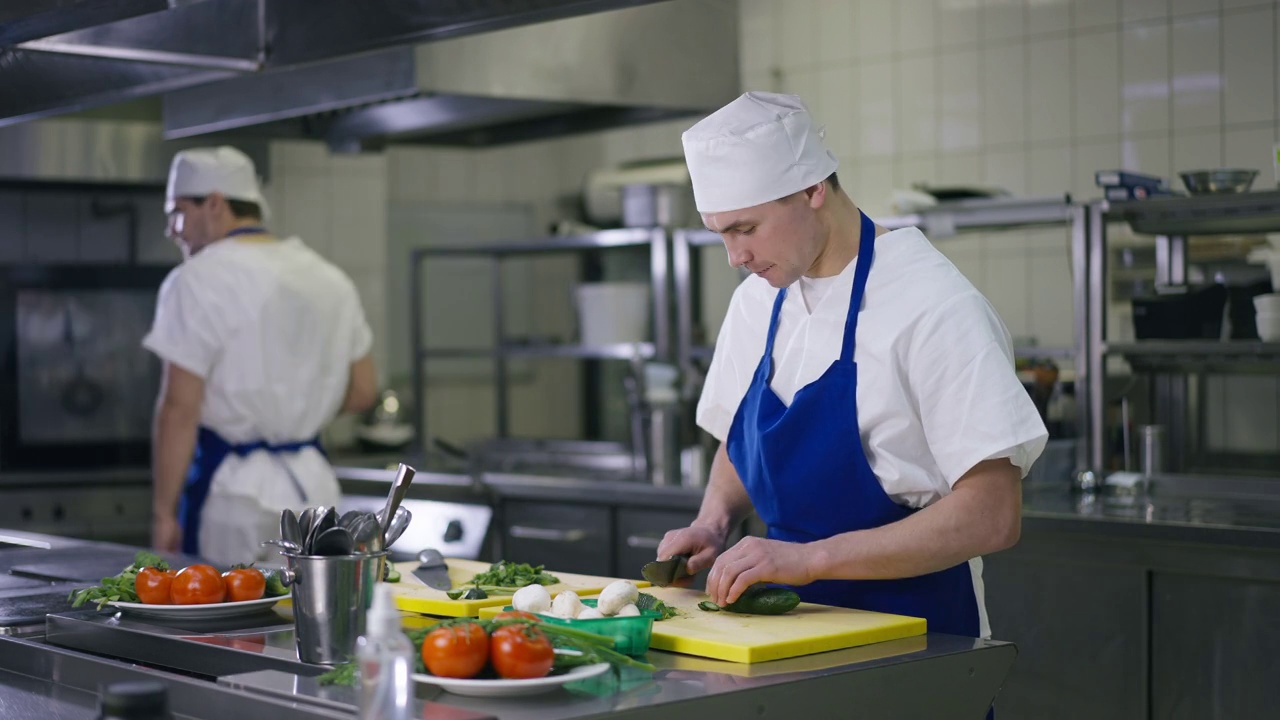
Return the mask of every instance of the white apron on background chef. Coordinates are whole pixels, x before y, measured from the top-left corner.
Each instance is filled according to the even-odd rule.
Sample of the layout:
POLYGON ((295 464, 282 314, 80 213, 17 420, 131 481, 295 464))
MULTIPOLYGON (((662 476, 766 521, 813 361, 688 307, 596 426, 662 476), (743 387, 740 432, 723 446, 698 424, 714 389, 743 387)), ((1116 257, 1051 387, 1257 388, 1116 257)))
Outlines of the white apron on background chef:
POLYGON ((806 601, 927 618, 930 631, 986 637, 989 633, 982 592, 980 556, 1016 543, 1020 527, 1021 480, 1043 449, 1048 433, 1014 371, 1010 335, 988 302, 916 227, 890 231, 874 224, 840 188, 835 158, 799 97, 749 92, 687 130, 682 139, 698 210, 708 228, 722 235, 731 264, 754 272, 737 288, 725 318, 697 410, 698 424, 721 441, 699 515, 690 527, 669 532, 658 549, 660 559, 688 553, 690 573, 708 569, 707 591, 717 603, 731 602, 755 582, 793 585, 806 601), (768 538, 749 537, 726 549, 727 534, 754 509, 768 527, 768 538))
POLYGON ((361 412, 376 400, 376 380, 371 354, 372 334, 352 281, 339 269, 295 238, 277 239, 263 226, 268 213, 251 159, 232 147, 183 150, 172 161, 166 195, 169 235, 184 249, 185 261, 171 272, 159 291, 154 324, 142 343, 163 361, 163 378, 153 431, 153 544, 160 550, 180 550, 222 565, 266 558, 260 541, 277 536, 281 509, 336 504, 340 497, 338 481, 320 446, 319 433, 340 411, 361 412))

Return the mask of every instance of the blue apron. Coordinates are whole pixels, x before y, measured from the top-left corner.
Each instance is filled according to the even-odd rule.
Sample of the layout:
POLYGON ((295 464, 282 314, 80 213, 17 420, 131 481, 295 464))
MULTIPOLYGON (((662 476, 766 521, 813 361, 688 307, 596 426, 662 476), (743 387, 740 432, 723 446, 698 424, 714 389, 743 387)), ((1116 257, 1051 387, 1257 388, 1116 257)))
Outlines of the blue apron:
MULTIPOLYGON (((809 542, 852 531, 875 528, 901 520, 916 511, 891 501, 871 469, 861 442, 856 408, 857 370, 854 360, 855 331, 874 252, 875 224, 863 213, 855 272, 841 355, 816 381, 799 390, 788 408, 768 386, 772 376, 774 340, 787 289, 778 292, 770 321, 765 350, 750 386, 734 418, 727 441, 727 452, 760 518, 768 525, 768 538, 791 542, 809 542)), ((980 621, 969 564, 962 564, 920 577, 889 580, 823 580, 795 589, 808 602, 927 618, 928 631, 975 637, 980 635, 980 621)))
MULTIPOLYGON (((199 556, 198 541, 202 510, 209 493, 211 481, 219 466, 230 453, 244 458, 256 450, 264 450, 272 454, 295 452, 307 447, 314 447, 322 451, 318 435, 308 440, 275 444, 262 440, 233 444, 211 429, 201 426, 198 430, 197 442, 192 462, 188 469, 183 492, 179 506, 179 518, 183 531, 182 552, 192 555, 199 556)), ((302 504, 306 503, 307 497, 301 484, 286 464, 281 463, 300 496, 302 504)))
MULTIPOLYGON (((199 555, 198 542, 202 510, 209 493, 211 481, 219 466, 230 453, 244 458, 256 450, 264 450, 272 454, 296 452, 306 447, 315 447, 323 453, 318 435, 310 439, 301 441, 272 444, 264 440, 257 440, 232 444, 214 430, 201 426, 198 430, 197 441, 192 461, 187 472, 183 491, 179 506, 179 520, 183 531, 182 552, 195 556, 199 555)), ((304 488, 283 461, 282 465, 305 505, 307 498, 304 488)), ((265 233, 262 227, 245 227, 232 230, 227 236, 265 233)))

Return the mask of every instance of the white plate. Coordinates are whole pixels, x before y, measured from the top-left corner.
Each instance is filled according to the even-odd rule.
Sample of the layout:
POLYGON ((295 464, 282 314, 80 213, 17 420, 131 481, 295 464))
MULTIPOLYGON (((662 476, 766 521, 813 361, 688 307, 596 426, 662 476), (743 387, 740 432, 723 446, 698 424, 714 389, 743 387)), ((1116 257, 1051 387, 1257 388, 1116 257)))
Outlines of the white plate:
POLYGON ((218 619, 244 616, 263 612, 289 596, 263 597, 257 600, 190 605, 164 605, 122 602, 112 602, 108 604, 134 616, 168 620, 195 620, 218 619))
POLYGON ((564 674, 531 679, 508 680, 502 679, 459 679, 445 678, 424 674, 416 674, 412 677, 417 681, 437 686, 447 691, 460 695, 475 697, 512 697, 533 695, 548 692, 569 683, 597 676, 607 671, 611 666, 607 663, 598 663, 575 668, 564 674))

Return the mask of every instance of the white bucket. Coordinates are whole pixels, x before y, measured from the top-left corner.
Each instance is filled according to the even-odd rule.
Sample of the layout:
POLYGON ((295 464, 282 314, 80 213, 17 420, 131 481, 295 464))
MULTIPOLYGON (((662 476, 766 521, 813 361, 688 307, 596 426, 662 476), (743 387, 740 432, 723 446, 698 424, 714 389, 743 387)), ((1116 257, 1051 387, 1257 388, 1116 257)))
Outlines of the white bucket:
POLYGON ((648 340, 650 311, 650 289, 647 284, 634 282, 601 282, 577 286, 576 293, 581 343, 589 346, 644 342, 648 340))
POLYGON ((1270 293, 1253 296, 1253 301, 1257 313, 1263 313, 1280 314, 1280 293, 1270 293))

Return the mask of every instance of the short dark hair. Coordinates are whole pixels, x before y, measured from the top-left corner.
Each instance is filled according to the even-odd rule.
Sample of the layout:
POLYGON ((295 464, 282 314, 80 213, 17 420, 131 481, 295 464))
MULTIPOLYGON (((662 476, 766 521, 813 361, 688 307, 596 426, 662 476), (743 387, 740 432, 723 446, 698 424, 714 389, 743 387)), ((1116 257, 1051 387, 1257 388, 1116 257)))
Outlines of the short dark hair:
POLYGON ((233 215, 236 219, 245 219, 262 220, 262 211, 260 205, 254 202, 232 199, 228 199, 227 203, 233 215))
MULTIPOLYGON (((237 219, 245 219, 262 220, 262 213, 260 205, 254 202, 225 198, 233 216, 237 219)), ((197 205, 202 205, 206 200, 208 196, 200 196, 187 198, 197 205)))
POLYGON ((830 184, 833 189, 839 189, 840 185, 838 179, 837 172, 833 171, 826 179, 830 184))

